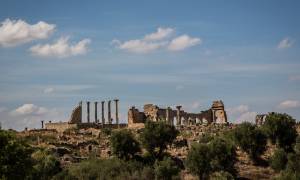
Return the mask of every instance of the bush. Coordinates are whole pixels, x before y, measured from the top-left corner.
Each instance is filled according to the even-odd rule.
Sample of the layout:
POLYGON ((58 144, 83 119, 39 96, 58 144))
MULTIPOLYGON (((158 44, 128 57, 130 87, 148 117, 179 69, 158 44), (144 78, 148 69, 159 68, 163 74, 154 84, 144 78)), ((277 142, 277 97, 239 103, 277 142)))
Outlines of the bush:
POLYGON ((55 179, 59 180, 68 179, 73 179, 77 180, 86 179, 94 180, 121 179, 119 180, 126 179, 130 179, 143 180, 148 178, 153 179, 154 177, 153 170, 148 167, 143 167, 143 165, 137 162, 133 161, 125 161, 115 158, 112 159, 90 159, 83 161, 78 164, 73 164, 67 169, 63 172, 56 176, 55 175, 55 179))
POLYGON ((131 132, 127 130, 119 130, 121 131, 116 131, 112 133, 112 135, 110 139, 112 151, 113 154, 122 159, 128 160, 133 157, 134 157, 135 154, 140 151, 139 143, 135 140, 131 132))
POLYGON ((236 149, 235 147, 230 141, 219 138, 214 138, 208 145, 210 150, 211 160, 210 164, 211 164, 212 171, 226 171, 234 175, 236 172, 234 165, 236 161, 236 149))
POLYGON ((211 180, 234 180, 234 178, 230 173, 223 171, 218 171, 220 172, 216 172, 210 175, 209 178, 211 180))
POLYGON ((45 180, 50 179, 61 171, 60 164, 59 160, 57 159, 52 155, 48 152, 44 150, 38 150, 32 154, 32 157, 34 161, 34 167, 33 165, 34 170, 32 175, 32 179, 43 179, 45 180))
POLYGON ((104 134, 108 136, 111 135, 112 131, 112 129, 110 128, 103 128, 102 131, 104 134))
POLYGON ((206 179, 210 173, 211 171, 210 161, 210 157, 211 157, 209 148, 207 144, 194 143, 188 153, 186 161, 186 166, 192 174, 198 175, 199 179, 206 179))
POLYGON ((255 162, 257 162, 262 154, 265 152, 266 148, 267 139, 263 132, 258 128, 250 123, 246 122, 244 122, 235 129, 234 128, 233 134, 234 142, 245 152, 249 155, 250 159, 251 159, 255 162))
POLYGON ((294 148, 295 153, 300 155, 300 136, 298 135, 296 139, 296 142, 294 148))
POLYGON ((282 148, 291 152, 292 146, 295 142, 297 136, 297 132, 295 126, 296 122, 295 121, 292 117, 287 114, 274 113, 270 113, 266 118, 263 128, 267 135, 270 139, 272 143, 277 145, 282 148))
POLYGON ((180 170, 177 166, 175 162, 169 157, 165 157, 162 161, 156 161, 154 167, 155 175, 156 179, 171 180, 175 178, 178 174, 180 170))
POLYGON ((13 133, 4 130, 0 130, 0 179, 22 179, 25 177, 30 175, 32 171, 32 161, 31 157, 32 149, 24 142, 17 139, 13 133))
POLYGON ((287 156, 286 152, 282 149, 277 149, 279 150, 276 150, 270 160, 270 165, 274 170, 278 172, 285 169, 285 168, 287 161, 287 156))
POLYGON ((151 155, 154 157, 158 158, 162 158, 163 153, 167 146, 168 145, 172 144, 172 143, 176 138, 179 133, 175 128, 174 126, 166 124, 165 122, 157 122, 147 121, 143 130, 140 136, 142 144, 149 153, 151 155))
POLYGON ((234 174, 236 173, 234 166, 236 159, 235 147, 230 141, 219 138, 215 138, 207 143, 199 143, 193 144, 187 156, 186 162, 186 166, 190 172, 196 175, 201 179, 207 179, 209 175, 215 172, 224 171, 234 174))

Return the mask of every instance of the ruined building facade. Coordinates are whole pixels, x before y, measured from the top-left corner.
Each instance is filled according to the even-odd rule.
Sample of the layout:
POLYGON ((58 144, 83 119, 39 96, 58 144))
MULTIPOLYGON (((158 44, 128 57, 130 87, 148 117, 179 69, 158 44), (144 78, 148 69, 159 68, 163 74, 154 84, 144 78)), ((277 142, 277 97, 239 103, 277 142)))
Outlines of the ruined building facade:
POLYGON ((112 119, 111 110, 111 101, 110 99, 107 103, 107 120, 105 117, 105 101, 101 101, 101 122, 98 118, 98 102, 94 102, 94 122, 92 122, 92 118, 90 118, 91 112, 91 107, 90 109, 91 102, 89 101, 86 102, 86 108, 87 116, 86 118, 87 122, 83 122, 82 119, 82 110, 83 112, 82 102, 78 102, 80 103, 74 108, 68 121, 69 122, 62 122, 54 123, 50 121, 47 123, 45 123, 45 129, 50 129, 55 130, 59 132, 63 132, 67 129, 76 128, 102 128, 104 127, 117 128, 126 126, 126 124, 119 124, 119 119, 118 112, 119 114, 118 105, 119 100, 115 98, 114 103, 115 101, 115 117, 114 124, 112 119))
POLYGON ((141 112, 133 106, 129 109, 128 114, 128 127, 134 127, 135 125, 142 124, 146 122, 146 120, 157 121, 165 121, 172 125, 187 125, 207 123, 212 123, 223 124, 227 123, 227 118, 223 103, 220 99, 220 101, 214 101, 210 109, 199 113, 192 113, 186 112, 182 110, 182 106, 176 106, 176 110, 169 107, 165 108, 161 108, 157 106, 152 104, 148 104, 144 105, 144 110, 145 111, 141 112))

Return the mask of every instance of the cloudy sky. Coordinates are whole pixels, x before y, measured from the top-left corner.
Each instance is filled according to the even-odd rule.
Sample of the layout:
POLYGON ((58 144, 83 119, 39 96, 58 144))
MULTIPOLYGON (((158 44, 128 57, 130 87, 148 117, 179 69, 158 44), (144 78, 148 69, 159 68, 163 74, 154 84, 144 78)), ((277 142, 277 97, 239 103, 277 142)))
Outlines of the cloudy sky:
POLYGON ((133 105, 139 108, 146 103, 154 103, 163 107, 181 104, 185 110, 196 112, 208 109, 211 105, 212 101, 222 99, 225 104, 230 122, 253 121, 256 114, 274 111, 288 113, 300 121, 300 20, 300 1, 277 1, 273 0, 259 1, 216 1, 212 0, 202 1, 163 1, 159 0, 145 1, 138 0, 134 1, 70 1, 57 0, 41 1, 31 1, 1 0, 0 8, 0 121, 3 128, 13 128, 21 131, 24 127, 35 128, 40 127, 40 120, 67 121, 73 107, 80 101, 98 101, 119 98, 122 122, 127 121, 127 109, 133 105))

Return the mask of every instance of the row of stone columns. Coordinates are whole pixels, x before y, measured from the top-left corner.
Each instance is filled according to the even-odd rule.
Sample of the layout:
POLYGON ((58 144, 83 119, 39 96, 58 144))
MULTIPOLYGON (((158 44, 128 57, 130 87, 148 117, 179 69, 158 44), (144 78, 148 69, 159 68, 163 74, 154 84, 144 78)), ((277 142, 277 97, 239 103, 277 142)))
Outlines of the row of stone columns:
MULTIPOLYGON (((107 117, 108 124, 112 124, 111 109, 111 100, 109 100, 107 104, 108 106, 107 105, 108 110, 107 117)), ((119 127, 119 122, 118 111, 119 113, 118 106, 118 99, 116 99, 114 100, 115 104, 115 113, 116 123, 119 127)), ((102 114, 101 115, 102 125, 106 124, 105 123, 104 108, 105 110, 105 101, 101 101, 101 110, 102 114)), ((98 113, 97 115, 98 109, 98 102, 94 102, 95 110, 95 123, 99 123, 98 118, 98 113)), ((87 101, 87 122, 90 123, 90 101, 87 101)))
MULTIPOLYGON (((180 114, 181 108, 183 106, 176 106, 177 111, 176 112, 176 125, 181 125, 181 112, 180 114)), ((170 118, 171 117, 170 112, 173 110, 169 107, 167 107, 166 112, 166 121, 171 124, 174 124, 170 122, 173 122, 173 118, 171 121, 170 118)))

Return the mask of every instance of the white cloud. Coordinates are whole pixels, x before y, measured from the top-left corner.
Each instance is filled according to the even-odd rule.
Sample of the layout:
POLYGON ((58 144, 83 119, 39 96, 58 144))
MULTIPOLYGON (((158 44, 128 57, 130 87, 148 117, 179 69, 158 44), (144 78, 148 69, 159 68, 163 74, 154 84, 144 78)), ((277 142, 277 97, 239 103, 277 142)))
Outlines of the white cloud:
POLYGON ((12 111, 11 110, 11 115, 17 116, 26 115, 41 115, 45 114, 49 112, 49 110, 43 107, 40 107, 33 104, 23 104, 23 105, 19 107, 12 111))
POLYGON ((246 112, 242 114, 237 118, 236 124, 237 123, 248 122, 255 123, 255 119, 257 114, 256 112, 246 112))
POLYGON ((145 35, 144 40, 148 40, 152 41, 156 40, 160 40, 170 36, 174 31, 174 29, 170 28, 163 28, 159 27, 155 33, 150 33, 152 34, 145 35))
POLYGON ((54 92, 54 88, 50 87, 46 88, 44 90, 45 95, 46 94, 53 93, 54 92))
POLYGON ((148 53, 158 49, 164 46, 165 44, 165 42, 149 42, 142 40, 129 40, 119 45, 119 48, 123 50, 126 50, 130 52, 139 53, 148 53))
POLYGON ((183 35, 181 36, 180 36, 172 40, 168 46, 168 49, 172 51, 178 51, 183 50, 190 47, 194 46, 201 43, 201 39, 199 38, 192 38, 187 35, 183 35))
POLYGON ((239 105, 239 106, 231 108, 228 108, 227 111, 228 114, 232 114, 232 115, 244 113, 248 111, 249 109, 250 108, 246 105, 239 105))
POLYGON ((0 30, 0 46, 7 47, 11 47, 26 43, 34 40, 41 39, 45 39, 49 37, 54 31, 55 29, 55 25, 53 24, 49 24, 45 22, 41 21, 35 24, 31 25, 26 22, 22 20, 14 20, 6 19, 1 23, 0 30))
POLYGON ((163 28, 159 27, 156 32, 145 35, 143 38, 139 39, 127 40, 129 41, 122 42, 116 39, 112 40, 111 44, 114 44, 119 49, 134 53, 149 53, 159 49, 164 49, 172 51, 178 51, 183 50, 187 48, 201 43, 201 40, 198 38, 192 38, 187 35, 183 35, 175 38, 176 39, 171 40, 170 38, 172 34, 173 34, 175 30, 171 28, 163 28))
POLYGON ((286 38, 282 39, 279 43, 277 47, 279 49, 285 49, 291 47, 293 45, 293 41, 289 38, 286 38))
POLYGON ((230 120, 235 123, 241 123, 246 121, 249 122, 253 123, 255 122, 255 118, 257 114, 257 112, 250 111, 248 105, 243 105, 243 104, 238 106, 226 109, 227 114, 229 119, 230 120))
POLYGON ((42 57, 55 57, 62 58, 72 56, 80 55, 85 54, 88 50, 88 44, 92 41, 89 39, 84 39, 73 45, 69 44, 69 38, 67 37, 62 37, 52 44, 47 44, 41 45, 39 44, 34 46, 30 48, 31 53, 34 55, 42 57))
POLYGON ((278 108, 283 109, 297 108, 300 107, 300 102, 296 100, 288 100, 281 102, 278 106, 278 108))

